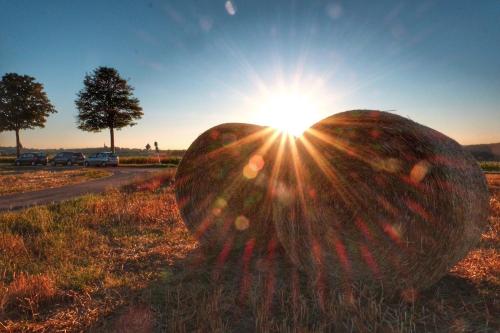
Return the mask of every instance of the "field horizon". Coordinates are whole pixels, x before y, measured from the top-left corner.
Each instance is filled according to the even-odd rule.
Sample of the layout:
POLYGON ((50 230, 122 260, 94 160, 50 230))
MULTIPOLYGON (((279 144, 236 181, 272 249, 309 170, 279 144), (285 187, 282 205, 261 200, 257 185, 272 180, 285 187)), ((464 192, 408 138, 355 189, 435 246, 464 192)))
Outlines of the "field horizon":
MULTIPOLYGON (((466 145, 462 145, 463 148, 468 151, 479 161, 500 161, 500 142, 496 143, 490 143, 466 145)), ((48 154, 54 154, 63 151, 80 151, 86 154, 90 154, 102 151, 108 149, 109 151, 109 147, 103 147, 65 148, 31 148, 23 148, 23 151, 37 151, 44 152, 48 154)), ((115 148, 118 154, 122 156, 148 156, 157 153, 154 149, 148 151, 144 148, 137 148, 121 147, 117 146, 115 148)), ((185 149, 160 149, 158 153, 165 155, 175 157, 181 157, 186 152, 187 148, 185 149)), ((0 156, 13 156, 16 152, 16 147, 12 146, 0 146, 0 156)))

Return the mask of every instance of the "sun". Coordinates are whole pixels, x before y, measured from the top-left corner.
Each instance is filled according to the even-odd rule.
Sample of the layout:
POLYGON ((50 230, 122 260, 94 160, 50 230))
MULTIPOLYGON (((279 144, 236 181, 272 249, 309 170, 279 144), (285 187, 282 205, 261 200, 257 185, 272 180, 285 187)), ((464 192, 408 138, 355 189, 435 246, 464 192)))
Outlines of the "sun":
POLYGON ((258 111, 257 121, 265 125, 297 137, 302 135, 304 131, 318 120, 319 111, 316 102, 309 96, 296 91, 281 91, 268 94, 262 100, 260 107, 258 111))

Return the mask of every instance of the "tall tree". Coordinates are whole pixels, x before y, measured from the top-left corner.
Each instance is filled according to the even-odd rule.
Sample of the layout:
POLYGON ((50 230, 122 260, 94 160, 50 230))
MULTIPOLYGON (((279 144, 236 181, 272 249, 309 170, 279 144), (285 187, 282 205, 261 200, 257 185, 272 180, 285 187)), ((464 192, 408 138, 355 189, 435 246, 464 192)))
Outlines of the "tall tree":
POLYGON ((6 73, 2 78, 0 82, 0 130, 7 131, 14 131, 16 136, 16 152, 19 157, 21 148, 20 135, 20 130, 25 129, 32 129, 36 127, 44 127, 47 117, 52 113, 57 112, 46 95, 43 85, 35 81, 35 78, 27 75, 19 75, 15 73, 6 73))
POLYGON ((133 121, 141 118, 143 114, 142 109, 139 104, 139 100, 133 96, 133 88, 121 77, 116 69, 107 67, 99 67, 90 74, 87 74, 84 79, 84 87, 78 94, 75 103, 79 111, 77 118, 78 128, 85 131, 95 132, 99 132, 104 129, 108 128, 110 132, 111 151, 115 153, 114 130, 118 130, 126 126, 132 126, 137 124, 133 121))

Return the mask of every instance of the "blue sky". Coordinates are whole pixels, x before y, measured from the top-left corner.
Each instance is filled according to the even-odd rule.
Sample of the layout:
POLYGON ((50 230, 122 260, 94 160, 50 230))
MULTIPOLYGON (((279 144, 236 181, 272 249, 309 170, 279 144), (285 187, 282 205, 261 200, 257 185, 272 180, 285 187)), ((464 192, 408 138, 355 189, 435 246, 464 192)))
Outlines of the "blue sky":
MULTIPOLYGON (((22 132, 22 143, 28 147, 78 147, 99 146, 110 142, 106 131, 99 134, 83 132, 76 128, 74 100, 86 73, 101 65, 115 67, 134 87, 145 114, 137 126, 119 131, 116 138, 117 146, 142 147, 157 140, 162 148, 185 148, 204 130, 223 122, 253 122, 264 90, 272 93, 280 84, 286 87, 295 84, 298 90, 311 91, 320 104, 314 116, 318 119, 340 111, 359 108, 391 110, 445 133, 463 144, 500 142, 500 0, 466 1, 237 1, 160 1, 118 0, 112 1, 0 0, 0 76, 7 72, 32 75, 44 84, 49 97, 59 112, 49 118, 45 128, 22 132)), ((0 133, 0 145, 14 145, 14 133, 0 133)))

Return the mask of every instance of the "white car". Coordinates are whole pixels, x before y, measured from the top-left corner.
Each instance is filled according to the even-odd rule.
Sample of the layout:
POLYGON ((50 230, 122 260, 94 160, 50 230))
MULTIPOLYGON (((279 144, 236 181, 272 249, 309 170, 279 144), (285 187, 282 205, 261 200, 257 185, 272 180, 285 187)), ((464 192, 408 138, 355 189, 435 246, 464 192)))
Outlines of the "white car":
POLYGON ((101 152, 99 153, 93 154, 87 157, 84 162, 84 165, 88 167, 89 166, 100 166, 104 167, 109 166, 118 166, 119 162, 119 157, 115 154, 111 152, 101 152))

